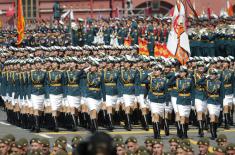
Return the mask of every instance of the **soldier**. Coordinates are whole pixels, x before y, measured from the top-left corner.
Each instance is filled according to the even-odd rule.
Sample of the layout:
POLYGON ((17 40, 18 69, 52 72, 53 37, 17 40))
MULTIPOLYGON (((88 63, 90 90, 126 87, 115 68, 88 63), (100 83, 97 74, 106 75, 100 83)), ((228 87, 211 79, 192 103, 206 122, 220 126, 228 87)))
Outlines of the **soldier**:
POLYGON ((25 153, 23 149, 23 144, 21 140, 17 141, 16 142, 12 144, 11 152, 12 154, 16 154, 25 155, 25 153))
POLYGON ((79 84, 81 76, 83 76, 83 72, 78 70, 76 63, 79 61, 76 57, 71 57, 72 60, 70 60, 69 65, 69 70, 66 71, 65 78, 65 82, 67 86, 66 91, 67 98, 69 106, 69 110, 68 110, 71 115, 71 120, 70 118, 72 125, 72 130, 76 131, 77 129, 77 123, 78 109, 80 108, 81 96, 79 84))
POLYGON ((130 114, 131 110, 132 109, 134 108, 135 92, 135 88, 138 81, 137 79, 137 77, 138 79, 136 70, 132 69, 131 68, 133 63, 133 59, 130 55, 126 56, 123 68, 121 69, 120 76, 121 91, 123 96, 123 100, 125 108, 125 114, 126 118, 125 123, 125 128, 129 131, 130 131, 132 127, 131 126, 130 114))
POLYGON ((223 101, 223 110, 225 121, 225 129, 229 129, 229 124, 231 119, 230 118, 230 113, 233 101, 233 95, 234 79, 234 75, 233 70, 231 70, 229 65, 230 65, 231 60, 229 58, 225 58, 223 64, 223 69, 221 78, 221 82, 223 82, 224 88, 224 96, 225 94, 223 101))
POLYGON ((120 86, 120 84, 118 80, 119 76, 119 72, 117 70, 113 69, 114 67, 115 59, 111 56, 109 56, 105 68, 102 72, 102 79, 104 82, 104 88, 105 96, 104 100, 107 111, 107 118, 104 119, 107 120, 109 130, 113 130, 113 112, 113 107, 116 105, 118 97, 118 89, 120 86))
POLYGON ((235 144, 233 143, 231 143, 227 145, 226 150, 227 150, 226 153, 227 155, 231 155, 235 154, 235 144))
POLYGON ((43 153, 43 155, 47 155, 50 154, 50 143, 48 139, 44 138, 42 140, 41 138, 42 148, 43 149, 41 149, 43 153))
POLYGON ((164 116, 165 98, 165 92, 167 87, 166 80, 165 78, 161 76, 161 75, 163 71, 163 66, 159 65, 158 65, 154 67, 153 70, 152 74, 148 77, 148 81, 150 89, 148 93, 148 98, 150 102, 150 108, 152 115, 153 128, 154 134, 154 138, 160 138, 160 124, 161 120, 164 116))
POLYGON ((145 144, 146 149, 150 152, 152 152, 153 146, 153 140, 155 139, 148 137, 150 138, 146 138, 144 142, 145 144))
POLYGON ((117 142, 114 144, 116 148, 116 154, 119 155, 125 155, 126 154, 125 145, 123 142, 117 142))
POLYGON ((214 154, 217 155, 225 155, 226 153, 226 149, 225 148, 221 146, 216 146, 218 147, 214 147, 213 150, 214 154))
POLYGON ((221 134, 217 136, 219 137, 216 139, 216 141, 218 146, 221 146, 226 147, 228 144, 228 140, 226 135, 222 134, 221 134))
POLYGON ((206 118, 207 119, 205 115, 207 105, 206 104, 206 93, 204 89, 204 86, 197 83, 204 75, 205 71, 203 62, 198 62, 197 65, 197 69, 195 70, 193 75, 195 84, 194 96, 195 100, 195 106, 197 114, 197 118, 199 126, 199 130, 198 133, 200 137, 202 137, 204 136, 203 129, 203 122, 206 118))
POLYGON ((138 145, 137 139, 134 137, 128 137, 126 141, 125 142, 127 149, 128 150, 132 152, 133 153, 137 151, 139 146, 138 145))
POLYGON ((154 155, 156 154, 157 155, 159 154, 160 155, 164 154, 163 150, 164 152, 164 147, 163 143, 161 139, 154 139, 152 143, 153 143, 153 151, 152 151, 154 155))
POLYGON ((186 67, 185 66, 181 66, 179 71, 179 75, 177 72, 175 79, 176 78, 175 82, 176 84, 176 88, 178 93, 177 100, 177 105, 179 110, 180 108, 179 113, 180 118, 181 130, 182 138, 187 138, 187 132, 188 128, 189 116, 191 108, 191 98, 193 87, 193 83, 191 78, 187 77, 188 75, 188 71, 186 67))
POLYGON ((30 152, 37 150, 42 148, 42 144, 40 139, 38 138, 32 138, 30 141, 30 152))
POLYGON ((209 151, 208 151, 210 143, 208 139, 206 138, 201 138, 197 143, 199 150, 199 155, 205 155, 209 153, 209 151))
POLYGON ((97 117, 97 113, 99 109, 101 102, 101 100, 105 98, 104 95, 105 95, 104 90, 104 84, 102 80, 101 73, 98 71, 99 63, 96 59, 90 57, 90 61, 91 65, 90 70, 86 75, 87 82, 86 99, 86 104, 87 104, 90 115, 91 121, 91 130, 94 132, 98 130, 97 117))
POLYGON ((31 125, 31 130, 36 132, 40 132, 40 130, 39 117, 42 116, 42 113, 44 109, 44 104, 43 106, 45 95, 45 90, 47 86, 46 75, 46 73, 43 69, 42 71, 42 66, 43 60, 40 58, 38 57, 34 59, 35 67, 34 69, 33 67, 30 73, 29 82, 31 99, 33 107, 31 113, 33 116, 34 117, 30 118, 34 120, 32 124, 31 125))
POLYGON ((83 140, 84 139, 80 136, 76 136, 74 138, 73 136, 71 143, 72 147, 72 151, 73 155, 75 152, 76 154, 77 148, 79 145, 83 140))
POLYGON ((174 137, 172 138, 168 141, 170 144, 169 143, 170 147, 170 152, 172 153, 176 153, 177 149, 178 146, 180 141, 177 137, 174 137))
POLYGON ((221 81, 219 80, 218 75, 218 71, 215 69, 211 69, 210 71, 210 75, 208 75, 200 80, 199 82, 198 80, 198 84, 206 86, 207 100, 207 107, 210 117, 210 124, 211 138, 213 141, 216 137, 217 139, 217 126, 219 114, 220 114, 221 102, 220 102, 223 98, 222 94, 223 94, 222 90, 223 86, 221 81))
POLYGON ((85 39, 84 26, 83 27, 84 23, 84 20, 82 18, 78 18, 78 23, 79 21, 78 26, 78 30, 77 31, 78 35, 77 33, 78 37, 78 46, 82 47, 83 46, 84 46, 85 39))
POLYGON ((10 153, 11 147, 10 143, 7 139, 3 138, 1 138, 0 141, 0 151, 2 155, 8 155, 10 153))
POLYGON ((143 128, 147 131, 149 130, 147 115, 148 113, 148 107, 146 103, 147 102, 146 99, 148 92, 147 86, 148 82, 147 77, 148 79, 148 75, 150 72, 149 65, 150 60, 147 56, 143 56, 142 58, 140 57, 141 61, 140 59, 139 65, 141 66, 137 66, 140 68, 137 71, 139 81, 136 88, 137 102, 139 105, 142 112, 142 116, 141 120, 143 128))
POLYGON ((47 78, 46 80, 48 84, 48 86, 46 90, 46 98, 49 98, 49 100, 51 104, 52 112, 52 116, 54 120, 54 131, 57 132, 59 131, 58 124, 58 118, 60 109, 62 105, 63 96, 64 97, 66 97, 66 94, 64 94, 65 76, 63 71, 59 70, 59 63, 61 63, 61 60, 58 58, 54 58, 53 63, 52 61, 52 66, 51 70, 47 72, 47 78))

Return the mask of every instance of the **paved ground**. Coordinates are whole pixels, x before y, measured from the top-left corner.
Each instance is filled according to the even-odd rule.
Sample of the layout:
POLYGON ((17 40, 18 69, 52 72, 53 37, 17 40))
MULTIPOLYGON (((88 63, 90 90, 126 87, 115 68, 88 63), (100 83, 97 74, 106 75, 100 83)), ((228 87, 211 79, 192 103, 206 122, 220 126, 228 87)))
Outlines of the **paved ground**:
MULTIPOLYGON (((20 127, 13 126, 9 124, 4 120, 6 120, 6 116, 4 112, 0 111, 0 137, 4 136, 6 134, 10 133, 15 135, 17 139, 23 137, 29 139, 33 137, 45 138, 49 138, 51 143, 58 137, 62 135, 66 136, 67 137, 69 142, 71 141, 72 137, 76 135, 80 135, 85 138, 89 136, 90 134, 91 133, 82 128, 79 128, 79 131, 75 132, 66 131, 65 129, 60 129, 60 132, 53 132, 44 130, 43 129, 41 133, 31 133, 30 131, 19 128, 20 127)), ((108 132, 109 134, 114 135, 120 134, 121 135, 125 138, 129 137, 130 136, 136 136, 140 145, 144 145, 144 142, 145 138, 150 137, 154 134, 153 133, 152 129, 148 131, 143 131, 140 126, 134 126, 132 131, 127 131, 125 130, 121 127, 115 127, 118 129, 116 129, 112 132, 108 132)), ((188 135, 190 138, 192 145, 195 149, 197 154, 197 150, 196 141, 199 139, 198 134, 198 130, 194 127, 190 127, 190 129, 188 133, 188 135)), ((233 127, 229 130, 225 130, 221 128, 220 127, 217 132, 226 134, 230 142, 235 142, 235 127, 233 127)), ((169 146, 167 141, 173 136, 176 134, 176 130, 172 125, 170 131, 171 132, 170 136, 166 137, 165 135, 164 137, 164 131, 161 132, 163 140, 165 147, 165 151, 168 151, 169 146)), ((215 142, 211 140, 211 146, 215 146, 215 142)), ((210 133, 205 132, 205 136, 206 136, 210 137, 210 133)), ((72 145, 68 144, 68 150, 71 150, 71 146, 72 145)), ((101 128, 99 131, 103 131, 107 132, 106 130, 101 128)))

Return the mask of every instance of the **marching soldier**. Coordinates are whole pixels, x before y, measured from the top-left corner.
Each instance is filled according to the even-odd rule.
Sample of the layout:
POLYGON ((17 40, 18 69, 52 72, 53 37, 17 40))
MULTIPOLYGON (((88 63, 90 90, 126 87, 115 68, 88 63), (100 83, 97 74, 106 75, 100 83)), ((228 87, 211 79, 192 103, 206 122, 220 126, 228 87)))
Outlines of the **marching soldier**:
POLYGON ((79 70, 78 70, 76 62, 77 64, 79 60, 75 57, 71 57, 71 59, 69 63, 69 70, 67 70, 65 76, 66 90, 66 94, 69 106, 68 112, 69 112, 71 116, 70 118, 72 125, 72 130, 76 131, 77 129, 77 121, 78 111, 80 107, 81 98, 81 94, 80 89, 81 89, 79 85, 80 79, 83 74, 83 72, 79 70))
POLYGON ((198 81, 198 84, 203 85, 205 86, 207 95, 207 107, 210 117, 210 126, 211 138, 213 141, 216 137, 217 139, 217 127, 219 115, 220 114, 221 102, 223 99, 223 84, 219 79, 218 75, 218 71, 215 69, 211 69, 210 74, 198 81))
POLYGON ((204 136, 203 129, 203 121, 208 118, 205 118, 206 106, 207 108, 206 101, 206 93, 203 85, 199 85, 197 82, 202 78, 203 78, 205 71, 203 62, 198 62, 197 64, 197 68, 198 69, 194 70, 194 76, 193 74, 195 85, 194 95, 195 101, 195 106, 197 114, 197 118, 199 125, 199 132, 198 132, 200 137, 202 137, 204 136))
POLYGON ((148 98, 150 101, 150 107, 152 114, 153 129, 154 133, 154 138, 158 139, 161 138, 160 135, 160 123, 162 118, 164 118, 165 99, 165 93, 167 88, 166 79, 163 77, 161 75, 163 71, 163 67, 160 65, 158 65, 153 68, 153 72, 148 78, 149 85, 150 89, 148 93, 148 98))
MULTIPOLYGON (((172 86, 170 85, 169 84, 165 93, 165 99, 166 103, 165 107, 164 120, 164 125, 165 135, 168 136, 169 134, 169 122, 171 119, 173 108, 173 106, 171 100, 171 96, 170 94, 172 90, 172 86)), ((170 79, 173 75, 174 73, 171 72, 172 63, 170 62, 166 62, 164 68, 164 73, 166 80, 167 84, 168 83, 170 79)))
POLYGON ((62 61, 58 58, 54 58, 53 62, 52 60, 52 65, 51 70, 47 72, 47 79, 46 79, 48 87, 47 85, 46 90, 46 98, 49 98, 49 100, 51 104, 52 115, 54 122, 54 131, 57 132, 59 131, 58 123, 58 119, 59 113, 61 109, 60 109, 62 105, 62 101, 66 96, 66 94, 64 92, 65 80, 65 76, 63 71, 59 70, 59 63, 62 61))
POLYGON ((30 93, 32 104, 33 109, 29 113, 33 115, 30 119, 34 120, 33 121, 31 124, 31 130, 36 132, 40 132, 40 130, 39 117, 42 116, 42 113, 44 109, 44 104, 43 106, 45 96, 46 94, 45 90, 47 87, 46 75, 46 71, 42 70, 42 65, 43 61, 39 58, 38 57, 34 59, 35 67, 36 68, 32 68, 29 78, 29 85, 30 93))
POLYGON ((187 134, 189 120, 189 116, 191 108, 191 97, 193 89, 193 82, 191 78, 187 77, 188 75, 188 71, 186 67, 185 66, 181 66, 179 71, 179 75, 177 72, 175 77, 176 79, 175 81, 176 85, 176 89, 178 93, 177 100, 177 104, 179 111, 180 120, 181 128, 181 134, 182 138, 186 138, 188 137, 187 134))
POLYGON ((118 80, 119 76, 119 72, 117 70, 113 69, 114 67, 115 60, 113 57, 109 56, 107 62, 105 69, 102 72, 102 79, 104 82, 104 90, 105 96, 104 100, 107 111, 107 118, 104 120, 107 120, 109 130, 112 130, 113 128, 113 106, 114 108, 117 103, 118 95, 118 89, 120 86, 118 85, 120 85, 118 80))
POLYGON ((128 131, 130 131, 132 127, 131 126, 131 121, 130 117, 131 109, 135 108, 134 105, 135 97, 136 93, 135 91, 136 85, 138 81, 137 77, 138 78, 136 70, 135 70, 131 68, 134 60, 133 59, 131 56, 127 55, 124 61, 125 61, 124 64, 123 68, 121 69, 120 76, 121 92, 122 91, 124 105, 125 107, 125 114, 126 118, 125 122, 125 126, 128 131))
POLYGON ((86 77, 87 82, 86 99, 86 103, 89 111, 91 122, 91 130, 94 132, 98 130, 97 115, 97 113, 100 107, 101 101, 103 99, 105 99, 104 88, 104 84, 102 80, 101 73, 98 71, 99 63, 96 59, 92 58, 90 58, 91 67, 90 68, 89 72, 87 72, 86 77))
POLYGON ((149 66, 150 59, 148 57, 144 57, 144 55, 141 59, 139 69, 137 70, 139 78, 138 77, 139 81, 136 88, 137 101, 139 104, 140 108, 142 112, 142 120, 141 120, 143 128, 147 131, 149 130, 148 122, 147 118, 148 110, 147 112, 148 108, 146 102, 146 100, 148 92, 147 86, 148 80, 147 81, 148 77, 149 73, 150 73, 149 66))
POLYGON ((224 88, 224 93, 223 106, 223 110, 225 122, 225 129, 229 129, 229 124, 231 119, 230 118, 230 113, 233 101, 233 96, 234 78, 234 74, 233 70, 231 70, 229 65, 231 60, 229 58, 225 58, 225 59, 223 63, 223 69, 221 79, 222 84, 223 82, 224 88))

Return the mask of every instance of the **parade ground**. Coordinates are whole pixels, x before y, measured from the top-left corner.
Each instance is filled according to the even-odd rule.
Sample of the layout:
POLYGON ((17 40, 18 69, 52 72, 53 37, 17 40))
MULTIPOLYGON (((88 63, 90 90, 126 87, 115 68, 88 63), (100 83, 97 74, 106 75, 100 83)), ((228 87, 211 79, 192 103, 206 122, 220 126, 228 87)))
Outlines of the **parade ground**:
MULTIPOLYGON (((17 127, 12 125, 7 122, 6 121, 6 117, 5 113, 1 109, 0 114, 0 137, 2 137, 7 134, 13 134, 16 138, 17 139, 24 137, 28 139, 29 140, 34 137, 43 138, 48 138, 50 141, 52 147, 54 140, 60 136, 64 136, 68 139, 68 143, 67 148, 70 152, 72 147, 71 147, 70 143, 73 137, 77 135, 79 135, 86 139, 90 134, 91 136, 91 132, 86 130, 83 128, 79 127, 77 132, 73 132, 62 128, 61 127, 59 132, 55 132, 43 129, 42 129, 40 133, 33 133, 28 130, 17 127)), ((133 126, 133 130, 131 131, 127 131, 121 126, 115 126, 115 130, 112 132, 110 132, 103 128, 99 127, 99 131, 107 132, 108 133, 112 136, 117 135, 122 135, 124 139, 124 140, 131 136, 133 136, 137 138, 139 145, 144 145, 144 140, 148 137, 152 137, 153 135, 153 131, 151 127, 149 131, 144 131, 141 126, 133 126)), ((197 154, 198 152, 197 144, 197 140, 201 137, 198 137, 198 131, 197 127, 193 126, 190 126, 190 130, 188 132, 188 136, 190 140, 191 144, 191 145, 194 149, 197 154)), ((169 147, 169 145, 168 140, 172 137, 176 135, 176 129, 172 124, 170 127, 170 136, 166 137, 163 130, 161 132, 162 139, 164 143, 165 148, 164 146, 165 151, 168 151, 169 147)), ((230 130, 224 130, 223 128, 219 128, 218 130, 218 134, 224 134, 228 137, 228 141, 234 143, 235 141, 235 127, 231 127, 230 130)), ((212 151, 213 146, 216 146, 216 142, 210 140, 210 149, 208 150, 212 151)), ((210 132, 204 131, 205 135, 205 137, 210 137, 210 132)))

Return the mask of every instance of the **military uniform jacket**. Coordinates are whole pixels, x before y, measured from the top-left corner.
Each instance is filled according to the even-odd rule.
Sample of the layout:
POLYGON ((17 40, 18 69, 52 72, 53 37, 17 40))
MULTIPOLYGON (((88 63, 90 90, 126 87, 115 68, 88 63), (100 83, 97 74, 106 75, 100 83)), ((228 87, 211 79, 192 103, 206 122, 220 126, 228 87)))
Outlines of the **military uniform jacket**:
POLYGON ((137 72, 138 79, 137 84, 136 91, 136 95, 138 95, 142 94, 147 95, 148 91, 147 87, 148 81, 148 75, 150 72, 149 70, 145 69, 138 69, 137 72))
POLYGON ((46 90, 47 90, 47 94, 51 94, 56 95, 63 94, 63 96, 64 98, 66 94, 65 91, 66 93, 65 84, 65 76, 63 71, 57 70, 52 70, 47 72, 47 80, 48 86, 46 90))
POLYGON ((167 87, 166 78, 159 76, 161 77, 156 77, 152 75, 151 74, 148 78, 149 82, 149 87, 148 98, 151 102, 160 103, 165 103, 166 96, 165 95, 165 91, 166 93, 167 87))
POLYGON ((24 99, 22 98, 26 99, 26 96, 28 92, 28 76, 27 72, 21 72, 19 73, 20 85, 20 99, 24 99))
POLYGON ((170 80, 173 75, 171 72, 165 75, 165 76, 167 84, 167 88, 165 92, 165 100, 167 104, 170 102, 171 102, 171 91, 173 90, 173 86, 169 84, 170 80))
POLYGON ((184 105, 191 105, 192 97, 191 99, 193 88, 193 82, 191 78, 186 77, 184 78, 176 78, 176 89, 178 93, 177 100, 177 104, 184 105))
POLYGON ((205 78, 201 78, 198 82, 199 84, 204 85, 205 85, 205 88, 207 96, 207 104, 211 104, 218 105, 222 104, 223 98, 223 83, 218 79, 213 80, 209 79, 207 79, 204 77, 205 78))
POLYGON ((84 75, 84 71, 83 70, 79 71, 77 70, 73 70, 75 71, 66 71, 65 76, 65 83, 67 87, 66 88, 66 95, 75 96, 80 96, 81 94, 80 87, 79 85, 81 76, 84 75))
POLYGON ((222 74, 221 78, 221 82, 223 82, 224 90, 224 95, 229 95, 233 94, 234 82, 234 74, 232 70, 228 69, 227 69, 223 71, 222 74))
POLYGON ((3 71, 1 74, 1 94, 2 96, 6 96, 7 90, 7 84, 8 86, 7 81, 7 73, 8 75, 7 71, 3 71))
POLYGON ((206 95, 205 86, 200 84, 201 83, 198 83, 199 80, 204 77, 203 74, 204 73, 199 73, 196 69, 193 76, 195 85, 194 93, 194 97, 195 99, 199 99, 203 101, 204 100, 206 100, 206 95))
MULTIPOLYGON (((104 89, 105 95, 115 96, 118 95, 118 89, 120 89, 119 74, 120 73, 116 70, 103 70, 102 73, 102 77, 101 77, 104 84, 104 89)), ((105 102, 105 99, 104 100, 105 102)))
POLYGON ((136 95, 135 93, 136 87, 138 83, 138 76, 136 70, 132 69, 121 69, 120 74, 120 79, 121 91, 122 89, 121 93, 124 94, 132 95, 136 95))
POLYGON ((168 80, 169 78, 169 85, 168 90, 169 88, 170 94, 171 96, 176 97, 178 96, 176 85, 176 81, 174 80, 175 76, 175 73, 173 72, 171 72, 167 74, 166 77, 168 80))
POLYGON ((104 83, 101 78, 101 73, 94 73, 88 72, 86 76, 87 84, 87 90, 85 96, 89 98, 94 98, 92 99, 100 100, 105 98, 104 85, 104 83))
POLYGON ((30 74, 29 76, 28 83, 28 87, 30 94, 37 95, 46 95, 46 91, 48 84, 47 86, 46 71, 40 70, 33 70, 28 74, 30 74))

